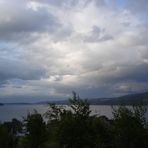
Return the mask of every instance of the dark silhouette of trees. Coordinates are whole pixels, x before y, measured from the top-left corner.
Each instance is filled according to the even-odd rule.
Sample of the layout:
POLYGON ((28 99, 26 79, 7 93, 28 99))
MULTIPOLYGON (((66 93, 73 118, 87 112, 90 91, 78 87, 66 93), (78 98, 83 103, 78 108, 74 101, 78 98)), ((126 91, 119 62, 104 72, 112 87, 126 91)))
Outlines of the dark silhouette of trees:
POLYGON ((90 112, 89 105, 86 100, 81 100, 78 95, 77 96, 75 92, 73 92, 73 96, 70 100, 70 110, 66 110, 65 108, 56 106, 52 104, 51 106, 50 104, 50 108, 46 114, 46 117, 49 119, 48 124, 49 127, 54 125, 58 125, 54 128, 54 134, 50 137, 52 137, 56 136, 54 144, 55 142, 57 145, 57 147, 64 148, 73 148, 77 147, 77 148, 81 147, 81 148, 85 147, 85 148, 89 147, 90 143, 89 132, 89 116, 90 112))
POLYGON ((46 140, 46 126, 42 116, 37 112, 36 111, 32 114, 28 114, 26 119, 24 121, 26 130, 25 134, 26 132, 26 143, 28 144, 28 148, 39 148, 43 147, 44 144, 46 140))
POLYGON ((146 139, 148 138, 147 135, 146 123, 144 118, 144 114, 146 110, 145 111, 145 107, 137 106, 135 106, 131 109, 128 108, 124 106, 120 106, 116 111, 115 109, 113 113, 114 115, 114 127, 115 147, 125 148, 140 148, 138 147, 146 148, 148 145, 147 141, 146 139))
POLYGON ((92 136, 93 146, 95 148, 99 147, 102 148, 111 148, 115 147, 113 145, 113 136, 112 138, 113 132, 113 128, 112 123, 109 119, 104 116, 99 116, 101 117, 93 117, 90 119, 92 124, 91 123, 92 136))
POLYGON ((0 148, 11 148, 9 147, 13 148, 16 148, 18 141, 17 133, 21 132, 22 128, 22 124, 19 120, 15 119, 11 119, 13 120, 10 122, 6 122, 0 125, 0 148))

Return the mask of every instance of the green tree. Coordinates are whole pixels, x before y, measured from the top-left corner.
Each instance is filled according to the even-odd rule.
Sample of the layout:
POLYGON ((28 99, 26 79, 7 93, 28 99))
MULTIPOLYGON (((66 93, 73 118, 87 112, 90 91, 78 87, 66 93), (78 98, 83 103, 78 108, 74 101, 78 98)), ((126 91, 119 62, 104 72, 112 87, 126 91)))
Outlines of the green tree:
POLYGON ((31 148, 39 148, 44 147, 44 143, 46 142, 46 125, 41 115, 42 114, 40 114, 35 111, 33 114, 28 114, 26 119, 24 120, 26 129, 26 135, 28 142, 28 147, 31 148))
POLYGON ((9 143, 10 139, 10 138, 8 130, 1 124, 0 127, 0 148, 8 148, 9 146, 10 141, 9 143))
POLYGON ((90 121, 91 120, 92 139, 91 139, 93 142, 93 147, 96 148, 114 148, 113 143, 113 128, 111 120, 110 121, 107 117, 103 116, 98 116, 100 117, 93 116, 95 117, 91 117, 90 121))
POLYGON ((88 101, 87 100, 83 100, 78 96, 80 95, 77 95, 74 91, 73 94, 72 98, 69 99, 71 109, 72 109, 73 114, 77 117, 82 118, 86 118, 86 120, 89 116, 91 112, 88 101))
POLYGON ((85 148, 89 148, 91 144, 90 140, 89 127, 89 118, 90 110, 89 105, 86 100, 81 100, 79 96, 74 92, 73 91, 73 95, 71 99, 70 100, 70 107, 68 111, 66 108, 65 108, 54 105, 50 105, 50 108, 46 114, 46 118, 47 116, 49 120, 48 125, 49 127, 54 125, 56 125, 56 127, 54 127, 54 132, 51 133, 54 134, 50 137, 54 137, 55 141, 54 144, 58 142, 57 147, 59 146, 61 148, 85 148))
POLYGON ((114 119, 114 126, 115 147, 119 148, 138 148, 140 147, 145 148, 148 146, 147 143, 147 132, 145 128, 145 122, 144 115, 145 109, 142 107, 138 107, 138 106, 131 109, 128 108, 124 106, 122 106, 115 110, 113 111, 114 119))
POLYGON ((0 148, 16 148, 18 140, 18 136, 17 135, 20 131, 21 133, 22 128, 22 124, 19 120, 15 119, 11 119, 13 120, 10 122, 4 122, 4 123, 0 125, 0 148))

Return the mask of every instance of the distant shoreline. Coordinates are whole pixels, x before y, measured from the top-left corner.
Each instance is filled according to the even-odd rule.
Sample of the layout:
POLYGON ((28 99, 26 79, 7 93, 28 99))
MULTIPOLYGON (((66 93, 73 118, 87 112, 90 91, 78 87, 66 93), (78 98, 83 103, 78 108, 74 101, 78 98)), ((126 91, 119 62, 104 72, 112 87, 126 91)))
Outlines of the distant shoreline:
MULTIPOLYGON (((110 106, 115 105, 137 105, 148 106, 148 92, 144 92, 146 93, 139 93, 126 95, 118 97, 106 98, 86 98, 86 99, 90 105, 112 105, 110 106)), ((7 103, 0 103, 1 107, 3 105, 39 105, 43 104, 41 105, 49 104, 64 105, 68 105, 69 103, 68 98, 66 101, 66 99, 64 100, 57 100, 53 101, 52 99, 52 101, 50 100, 39 102, 30 103, 26 102, 7 103)))

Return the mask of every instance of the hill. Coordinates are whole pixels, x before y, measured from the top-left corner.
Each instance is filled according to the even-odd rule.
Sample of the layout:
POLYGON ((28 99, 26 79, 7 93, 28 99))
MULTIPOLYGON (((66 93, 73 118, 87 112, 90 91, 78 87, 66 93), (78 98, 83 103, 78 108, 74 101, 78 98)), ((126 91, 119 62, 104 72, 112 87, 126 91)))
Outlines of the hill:
MULTIPOLYGON (((90 104, 93 105, 138 105, 136 104, 148 105, 148 92, 144 92, 146 93, 139 93, 126 95, 117 97, 107 98, 89 98, 87 99, 90 104)), ((53 101, 53 100, 51 101, 45 101, 33 103, 5 103, 5 104, 10 105, 26 105, 39 104, 43 104, 54 103, 58 105, 65 105, 69 104, 69 101, 67 100, 59 100, 53 101)), ((5 105, 1 103, 0 103, 0 106, 5 105)))
POLYGON ((90 104, 99 105, 134 105, 139 104, 148 105, 148 92, 146 92, 144 93, 132 94, 118 97, 110 98, 102 98, 92 99, 88 99, 90 104))

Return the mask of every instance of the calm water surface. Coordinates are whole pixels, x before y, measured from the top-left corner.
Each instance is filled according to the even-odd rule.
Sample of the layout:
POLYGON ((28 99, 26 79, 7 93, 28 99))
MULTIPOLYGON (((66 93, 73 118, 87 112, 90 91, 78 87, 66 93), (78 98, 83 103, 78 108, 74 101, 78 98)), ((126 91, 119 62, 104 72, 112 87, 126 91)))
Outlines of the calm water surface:
MULTIPOLYGON (((35 110, 36 110, 40 113, 43 114, 47 111, 48 107, 48 105, 3 105, 5 106, 0 106, 0 120, 1 122, 6 121, 11 121, 12 118, 16 118, 20 120, 21 120, 24 118, 22 117, 26 117, 27 113, 31 113, 35 110)), ((112 107, 110 106, 104 105, 106 106, 102 105, 91 105, 90 108, 92 110, 92 114, 100 115, 104 115, 108 117, 108 118, 112 118, 113 117, 112 114, 112 107)), ((146 118, 148 119, 148 111, 146 114, 146 118)))

